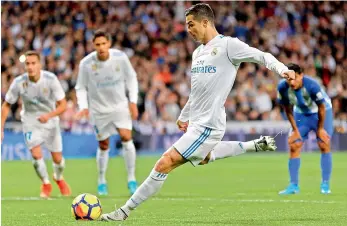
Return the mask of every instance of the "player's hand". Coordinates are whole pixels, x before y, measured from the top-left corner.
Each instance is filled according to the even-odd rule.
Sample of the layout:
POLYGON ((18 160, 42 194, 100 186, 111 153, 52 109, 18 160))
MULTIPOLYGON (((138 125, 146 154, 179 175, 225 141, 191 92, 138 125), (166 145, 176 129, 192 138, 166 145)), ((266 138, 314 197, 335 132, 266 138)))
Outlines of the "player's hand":
POLYGON ((286 79, 293 80, 295 79, 295 72, 293 70, 289 70, 281 74, 281 78, 282 77, 286 79))
POLYGON ((180 130, 184 132, 186 132, 189 124, 189 121, 185 122, 183 122, 179 120, 178 119, 176 123, 179 129, 180 130))
POLYGON ((42 123, 47 123, 50 118, 51 117, 47 114, 43 114, 45 115, 40 115, 42 116, 38 117, 38 121, 40 121, 42 123))
POLYGON ((1 138, 1 143, 3 141, 4 135, 4 131, 2 129, 1 138))
POLYGON ((80 111, 75 115, 75 120, 80 120, 85 117, 85 118, 89 119, 89 111, 88 109, 84 109, 80 111))
POLYGON ((137 104, 133 103, 129 103, 129 108, 132 119, 133 120, 137 120, 138 118, 138 111, 137 104))
POLYGON ((318 138, 324 142, 325 144, 329 144, 330 138, 330 137, 324 128, 321 128, 317 130, 316 134, 317 138, 318 138))
POLYGON ((290 144, 296 142, 294 141, 300 140, 302 139, 299 131, 297 130, 293 130, 291 134, 288 139, 288 143, 290 144))

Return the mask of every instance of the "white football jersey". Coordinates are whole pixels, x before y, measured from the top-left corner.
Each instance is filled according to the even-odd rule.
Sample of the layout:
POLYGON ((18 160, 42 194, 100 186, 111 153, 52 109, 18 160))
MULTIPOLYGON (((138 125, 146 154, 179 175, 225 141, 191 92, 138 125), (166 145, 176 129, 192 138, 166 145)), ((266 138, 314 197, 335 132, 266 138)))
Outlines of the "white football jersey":
POLYGON ((272 55, 251 47, 245 43, 236 38, 228 37, 222 35, 218 35, 205 45, 201 45, 194 51, 192 56, 191 79, 191 91, 188 102, 182 110, 179 119, 181 121, 188 121, 193 124, 198 124, 210 128, 220 130, 225 130, 226 124, 226 115, 224 105, 234 83, 237 71, 242 62, 254 62, 265 66, 279 75, 289 70, 284 64, 280 62, 272 55))
POLYGON ((21 75, 14 79, 5 97, 5 99, 8 103, 12 104, 16 103, 19 97, 21 97, 23 105, 21 113, 21 120, 25 126, 29 126, 29 127, 38 125, 43 127, 50 128, 56 126, 59 121, 59 117, 55 117, 50 119, 47 123, 41 123, 36 119, 43 114, 45 114, 55 110, 56 108, 56 101, 59 101, 66 97, 63 89, 56 75, 52 73, 47 71, 41 70, 40 78, 37 82, 33 82, 29 80, 27 73, 21 75))
POLYGON ((89 110, 93 116, 100 116, 109 114, 128 107, 128 99, 126 95, 126 90, 128 91, 129 101, 137 104, 138 92, 138 85, 136 73, 125 53, 116 49, 110 49, 109 52, 110 53, 109 58, 105 61, 98 60, 96 50, 82 59, 79 66, 79 70, 76 88, 78 103, 80 109, 89 109, 89 110))

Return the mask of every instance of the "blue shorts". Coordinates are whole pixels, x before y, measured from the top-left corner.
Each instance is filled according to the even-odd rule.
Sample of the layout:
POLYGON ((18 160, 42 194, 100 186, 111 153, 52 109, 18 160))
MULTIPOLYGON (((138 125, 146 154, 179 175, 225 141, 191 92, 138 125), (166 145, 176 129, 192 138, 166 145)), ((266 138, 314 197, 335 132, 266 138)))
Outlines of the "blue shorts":
MULTIPOLYGON (((309 114, 305 114, 299 113, 294 112, 294 117, 299 130, 301 136, 304 141, 308 138, 308 133, 312 130, 316 132, 318 127, 318 113, 309 114)), ((325 115, 324 128, 329 135, 331 138, 334 130, 333 125, 333 114, 332 109, 327 109, 325 113, 325 115)))

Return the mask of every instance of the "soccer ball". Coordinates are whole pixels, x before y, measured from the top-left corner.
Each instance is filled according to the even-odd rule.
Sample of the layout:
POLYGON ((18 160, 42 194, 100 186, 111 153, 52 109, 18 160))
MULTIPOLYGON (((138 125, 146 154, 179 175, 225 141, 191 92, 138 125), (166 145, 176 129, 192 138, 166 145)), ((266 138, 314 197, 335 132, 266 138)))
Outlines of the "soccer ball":
POLYGON ((101 214, 102 210, 100 201, 97 197, 91 194, 81 194, 79 195, 73 200, 71 208, 72 216, 77 220, 95 220, 99 218, 101 214))

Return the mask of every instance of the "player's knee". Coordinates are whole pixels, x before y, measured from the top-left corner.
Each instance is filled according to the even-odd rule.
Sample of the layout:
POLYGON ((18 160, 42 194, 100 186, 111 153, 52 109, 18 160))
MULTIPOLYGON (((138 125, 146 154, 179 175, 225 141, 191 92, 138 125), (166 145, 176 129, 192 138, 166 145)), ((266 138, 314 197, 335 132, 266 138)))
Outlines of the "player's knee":
POLYGON ((42 154, 40 147, 35 147, 31 149, 31 152, 33 159, 37 160, 42 158, 43 157, 42 154))
POLYGON ((168 149, 170 150, 166 151, 158 161, 156 164, 154 169, 158 172, 164 173, 168 173, 181 164, 185 162, 185 161, 181 155, 175 150, 173 149, 168 149))
POLYGON ((327 141, 327 143, 322 141, 318 141, 318 145, 321 151, 321 153, 329 153, 330 151, 330 141, 331 140, 327 141))
POLYGON ((102 140, 104 141, 99 141, 99 146, 101 150, 107 150, 109 147, 109 140, 102 140))
POLYGON ((301 149, 303 145, 303 142, 301 141, 297 141, 289 144, 290 148, 290 157, 293 158, 298 158, 300 155, 301 149))
POLYGON ((158 172, 167 173, 169 171, 173 164, 173 162, 170 156, 164 154, 157 162, 154 169, 156 169, 154 170, 158 172))
POLYGON ((52 159, 55 164, 60 164, 62 161, 62 153, 60 152, 52 152, 51 155, 52 155, 52 159))
POLYGON ((131 140, 132 139, 132 135, 130 130, 129 132, 124 132, 120 134, 120 135, 122 142, 126 142, 131 140))

